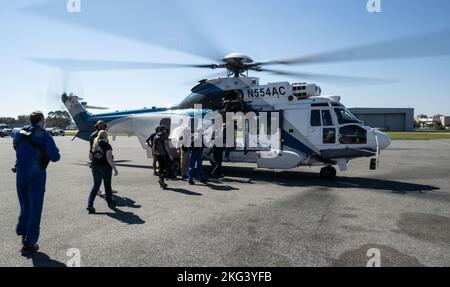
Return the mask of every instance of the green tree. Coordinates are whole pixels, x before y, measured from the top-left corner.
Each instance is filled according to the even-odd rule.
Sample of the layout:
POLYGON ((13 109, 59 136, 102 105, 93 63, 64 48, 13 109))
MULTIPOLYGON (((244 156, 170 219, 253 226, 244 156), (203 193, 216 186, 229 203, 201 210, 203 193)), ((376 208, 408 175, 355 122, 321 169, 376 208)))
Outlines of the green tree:
POLYGON ((15 118, 7 117, 0 117, 0 123, 2 124, 11 125, 16 123, 16 119, 15 118))
POLYGON ((50 127, 57 127, 62 129, 66 129, 66 127, 70 125, 71 121, 71 117, 69 113, 66 111, 52 111, 48 113, 47 122, 47 126, 50 127))
POLYGON ((24 125, 29 124, 29 115, 19 115, 17 118, 17 119, 16 123, 19 124, 24 125))

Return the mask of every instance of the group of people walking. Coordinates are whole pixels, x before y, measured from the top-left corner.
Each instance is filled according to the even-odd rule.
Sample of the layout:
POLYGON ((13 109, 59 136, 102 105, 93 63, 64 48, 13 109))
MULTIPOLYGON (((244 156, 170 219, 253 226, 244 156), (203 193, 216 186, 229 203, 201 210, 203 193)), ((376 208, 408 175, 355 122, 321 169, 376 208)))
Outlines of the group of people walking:
MULTIPOLYGON (((45 191, 47 174, 45 173, 50 162, 56 162, 60 160, 60 153, 52 136, 45 131, 46 120, 42 112, 33 112, 29 117, 30 125, 25 127, 19 132, 15 133, 13 141, 13 147, 16 152, 16 163, 12 170, 16 175, 16 180, 17 192, 20 208, 20 213, 16 229, 16 233, 21 239, 22 247, 20 251, 23 256, 28 257, 35 253, 39 250, 38 241, 40 234, 40 227, 45 191)), ((118 171, 115 165, 111 146, 108 141, 107 126, 105 122, 99 121, 96 125, 96 131, 90 136, 90 146, 89 155, 94 184, 89 195, 87 209, 89 213, 95 213, 94 202, 103 181, 105 190, 105 198, 109 207, 111 208, 115 207, 117 203, 112 198, 112 190, 111 186, 112 174, 118 176, 118 171)))
MULTIPOLYGON (((37 244, 40 233, 40 224, 43 205, 46 181, 46 170, 49 162, 56 162, 60 160, 60 153, 51 135, 45 131, 45 118, 42 112, 33 112, 30 116, 31 125, 25 127, 14 136, 13 146, 16 151, 16 164, 12 171, 16 173, 17 181, 17 193, 20 205, 20 214, 16 230, 17 235, 21 237, 22 247, 21 254, 28 257, 40 249, 37 244)), ((167 190, 166 178, 176 178, 178 171, 183 180, 187 180, 191 185, 195 185, 194 176, 196 170, 198 180, 203 183, 207 183, 207 179, 204 175, 202 161, 203 163, 204 144, 197 146, 193 143, 198 142, 194 134, 184 131, 180 137, 176 147, 172 147, 169 135, 169 128, 160 125, 151 136, 147 139, 147 143, 152 150, 154 175, 158 175, 160 187, 167 190), (185 144, 185 137, 191 137, 191 145, 185 144), (158 164, 159 170, 155 169, 158 164)), ((107 125, 104 121, 98 121, 95 126, 96 130, 90 137, 90 145, 89 152, 90 166, 93 178, 93 186, 89 194, 87 208, 89 214, 95 213, 94 203, 103 182, 106 202, 109 208, 114 208, 118 203, 113 200, 112 177, 119 174, 114 161, 113 149, 108 140, 107 125)), ((211 152, 214 166, 211 176, 217 178, 222 177, 221 170, 224 148, 214 146, 211 152)))
MULTIPOLYGON (((194 176, 197 171, 198 181, 206 184, 208 179, 204 174, 203 167, 203 156, 205 147, 201 138, 197 140, 196 136, 202 136, 197 133, 191 134, 187 128, 180 127, 181 131, 179 133, 176 146, 171 146, 171 141, 169 137, 170 132, 168 128, 164 126, 158 126, 154 133, 150 135, 146 141, 147 144, 152 151, 153 161, 153 174, 159 177, 159 183, 162 189, 167 189, 166 179, 176 179, 178 172, 183 180, 187 180, 190 185, 195 185, 194 176), (190 137, 190 141, 186 141, 186 137, 190 137), (198 141, 202 144, 195 145, 198 141), (156 165, 158 165, 158 170, 156 165)), ((210 177, 219 178, 222 176, 221 171, 224 148, 214 146, 212 149, 214 167, 210 177)))

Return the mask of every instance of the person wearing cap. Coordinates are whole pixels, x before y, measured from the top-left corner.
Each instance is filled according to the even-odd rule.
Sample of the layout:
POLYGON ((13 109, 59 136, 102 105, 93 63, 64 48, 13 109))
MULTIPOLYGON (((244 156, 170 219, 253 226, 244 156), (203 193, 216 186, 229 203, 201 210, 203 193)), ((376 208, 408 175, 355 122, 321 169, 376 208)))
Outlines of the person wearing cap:
POLYGON ((100 120, 96 122, 95 127, 96 131, 91 134, 89 139, 90 145, 90 152, 91 152, 93 145, 94 141, 97 137, 100 131, 106 131, 107 129, 107 125, 104 121, 100 120))
MULTIPOLYGON (((89 138, 90 146, 89 154, 91 156, 95 139, 96 139, 101 131, 106 131, 107 129, 107 125, 105 121, 101 120, 100 120, 96 122, 95 127, 96 131, 91 134, 89 138)), ((101 197, 105 197, 106 195, 106 193, 100 189, 98 191, 98 195, 101 197)), ((113 193, 117 193, 117 191, 113 191, 113 193)))
POLYGON ((118 172, 113 159, 112 148, 108 140, 108 135, 106 131, 100 130, 96 139, 94 139, 93 146, 90 156, 92 163, 92 171, 94 183, 89 196, 87 209, 90 214, 94 214, 96 211, 93 205, 102 182, 104 183, 105 191, 105 198, 109 207, 114 208, 117 204, 117 202, 113 200, 111 184, 113 171, 115 176, 117 176, 118 172))

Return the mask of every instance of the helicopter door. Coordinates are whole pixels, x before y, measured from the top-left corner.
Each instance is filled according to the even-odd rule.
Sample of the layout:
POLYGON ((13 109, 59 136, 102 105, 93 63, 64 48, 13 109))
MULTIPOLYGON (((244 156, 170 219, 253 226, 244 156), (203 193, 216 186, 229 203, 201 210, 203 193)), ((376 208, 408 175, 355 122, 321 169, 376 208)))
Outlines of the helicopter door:
POLYGON ((269 151, 272 149, 281 149, 282 114, 282 111, 264 111, 262 116, 266 117, 265 122, 265 126, 261 123, 260 112, 254 112, 260 120, 255 122, 256 127, 251 128, 251 123, 247 118, 245 121, 245 151, 269 151), (272 116, 274 119, 272 122, 272 116))
POLYGON ((328 145, 332 145, 336 144, 336 128, 333 122, 331 112, 329 109, 311 109, 310 124, 308 139, 315 145, 321 145, 319 146, 328 145))

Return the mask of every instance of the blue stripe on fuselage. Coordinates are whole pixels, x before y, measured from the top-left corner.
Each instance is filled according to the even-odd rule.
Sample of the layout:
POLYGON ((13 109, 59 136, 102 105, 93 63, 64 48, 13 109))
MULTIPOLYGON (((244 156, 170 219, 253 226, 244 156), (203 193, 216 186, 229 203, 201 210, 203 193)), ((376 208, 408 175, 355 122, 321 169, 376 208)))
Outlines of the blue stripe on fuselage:
POLYGON ((300 141, 289 133, 289 132, 283 130, 283 135, 284 143, 282 143, 288 147, 307 155, 318 157, 321 157, 317 153, 312 150, 307 146, 300 141))

